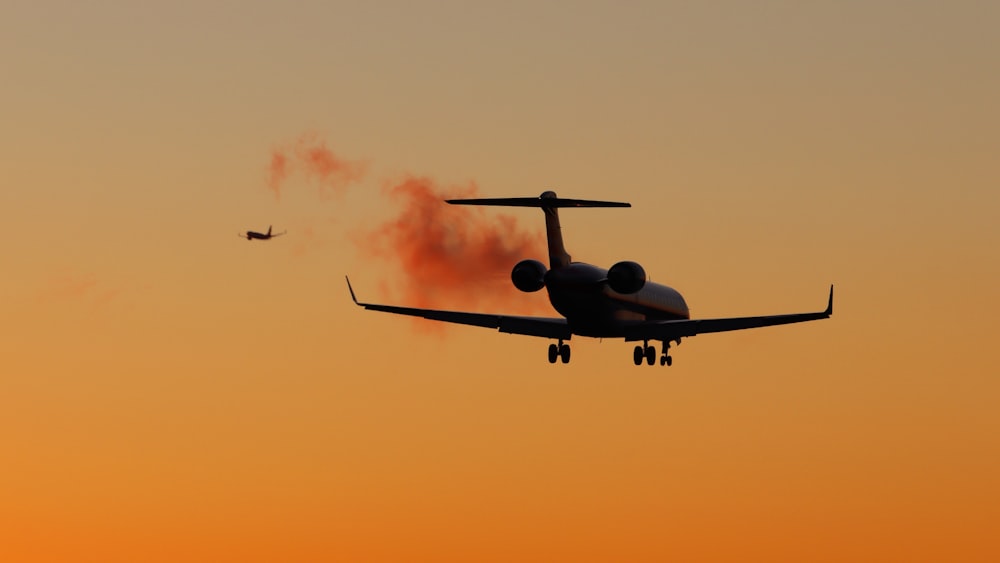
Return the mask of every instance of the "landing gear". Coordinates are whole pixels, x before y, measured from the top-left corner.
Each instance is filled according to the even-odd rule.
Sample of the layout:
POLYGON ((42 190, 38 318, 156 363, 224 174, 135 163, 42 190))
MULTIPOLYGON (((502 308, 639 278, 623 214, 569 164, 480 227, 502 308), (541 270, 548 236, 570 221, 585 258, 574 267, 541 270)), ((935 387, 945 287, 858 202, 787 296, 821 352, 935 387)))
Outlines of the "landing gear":
POLYGON ((656 356, 656 352, 654 347, 649 345, 648 341, 644 341, 644 345, 641 346, 637 345, 634 349, 633 359, 636 366, 642 365, 644 360, 649 365, 654 365, 656 356))
POLYGON ((660 364, 661 366, 665 365, 670 366, 672 365, 672 358, 669 354, 669 350, 670 344, 668 341, 663 341, 662 354, 660 358, 660 364))
MULTIPOLYGON (((649 345, 648 340, 642 343, 644 344, 635 346, 633 354, 633 359, 636 366, 642 365, 644 360, 647 365, 655 365, 657 356, 655 347, 649 345)), ((672 358, 669 354, 670 341, 663 341, 662 354, 659 359, 659 364, 668 366, 672 365, 672 358)))
POLYGON ((558 344, 550 344, 548 350, 548 361, 552 364, 556 363, 557 359, 560 360, 564 364, 569 363, 571 356, 571 349, 568 344, 564 344, 560 339, 558 344))

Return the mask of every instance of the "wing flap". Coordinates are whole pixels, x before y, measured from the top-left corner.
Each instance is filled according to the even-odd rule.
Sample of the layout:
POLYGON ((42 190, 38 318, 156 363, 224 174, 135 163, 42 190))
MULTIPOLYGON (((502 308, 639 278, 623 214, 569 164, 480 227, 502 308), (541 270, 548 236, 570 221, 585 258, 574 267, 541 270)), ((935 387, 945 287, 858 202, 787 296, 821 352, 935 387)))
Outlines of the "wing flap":
POLYGON ((661 340, 666 341, 708 333, 732 331, 820 320, 831 317, 833 312, 833 287, 831 286, 827 308, 822 312, 746 317, 642 322, 626 328, 626 341, 649 340, 661 340))
POLYGON ((378 311, 401 315, 412 316, 432 320, 497 329, 500 325, 500 318, 496 315, 449 311, 424 309, 362 303, 358 304, 367 310, 378 311))
POLYGON ((809 313, 805 314, 776 315, 771 316, 669 321, 659 321, 640 323, 626 330, 626 341, 647 340, 673 340, 677 338, 689 337, 701 334, 741 330, 796 323, 824 319, 830 316, 824 313, 809 313))
POLYGON ((500 332, 566 340, 571 340, 572 333, 565 319, 557 318, 525 317, 509 317, 501 316, 498 328, 500 332))
POLYGON ((568 340, 573 336, 565 319, 559 318, 513 316, 416 308, 364 303, 358 301, 348 279, 348 284, 352 299, 358 305, 365 309, 401 315, 417 317, 436 321, 495 329, 505 333, 568 340))

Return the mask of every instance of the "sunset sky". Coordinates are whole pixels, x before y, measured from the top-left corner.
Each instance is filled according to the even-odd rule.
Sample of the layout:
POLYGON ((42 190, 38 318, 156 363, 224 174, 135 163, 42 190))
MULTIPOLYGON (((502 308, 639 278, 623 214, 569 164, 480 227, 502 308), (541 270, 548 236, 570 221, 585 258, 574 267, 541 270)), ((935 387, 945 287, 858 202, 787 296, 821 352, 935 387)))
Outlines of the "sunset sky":
POLYGON ((662 2, 83 2, 6 0, 0 7, 0 268, 0 561, 1000 561, 1000 33, 1000 3, 970 1, 662 2), (566 197, 630 201, 632 209, 568 210, 561 214, 566 246, 575 259, 605 267, 627 258, 684 295, 694 318, 822 311, 830 283, 837 284, 832 320, 689 339, 674 350, 672 368, 632 366, 632 343, 576 338, 570 365, 548 365, 546 340, 365 312, 350 301, 344 275, 366 301, 490 312, 555 315, 542 294, 519 294, 505 277, 516 259, 544 258, 542 214, 536 209, 478 210, 434 205, 448 195, 533 196, 550 189, 566 197), (263 244, 234 236, 270 225, 289 234, 263 244))

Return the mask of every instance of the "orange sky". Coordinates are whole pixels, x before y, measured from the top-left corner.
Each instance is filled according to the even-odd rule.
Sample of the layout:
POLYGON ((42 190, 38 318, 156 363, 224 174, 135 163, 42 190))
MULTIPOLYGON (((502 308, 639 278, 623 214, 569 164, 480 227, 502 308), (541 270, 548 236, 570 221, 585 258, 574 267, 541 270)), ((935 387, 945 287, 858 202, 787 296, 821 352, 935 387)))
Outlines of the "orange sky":
MULTIPOLYGON (((0 559, 7 561, 608 561, 992 561, 1000 559, 1000 409, 995 319, 1000 315, 1000 140, 999 7, 986 3, 841 2, 806 6, 799 3, 589 3, 568 9, 523 2, 496 5, 320 2, 212 4, 178 2, 154 8, 117 3, 15 2, 0 7, 0 179, 5 228, 0 295, 0 559), (365 253, 375 232, 405 209, 386 189, 420 177, 441 190, 475 188, 484 196, 531 196, 550 188, 567 197, 631 201, 632 210, 570 210, 562 214, 566 245, 574 258, 606 267, 627 258, 684 294, 695 318, 821 310, 829 282, 838 285, 832 321, 689 339, 675 350, 672 369, 633 367, 630 343, 575 338, 571 365, 548 365, 545 340, 460 327, 429 331, 407 319, 359 310, 351 303, 342 277, 349 273, 361 299, 500 312, 539 310, 545 298, 510 291, 502 300, 480 298, 505 272, 469 276, 466 293, 409 282, 398 259, 365 253), (291 151, 305 134, 356 167, 329 190, 305 168, 290 167, 277 199, 268 173, 275 150, 291 151), (233 235, 269 224, 289 235, 261 245, 233 235)), ((505 212, 528 242, 542 233, 542 213, 530 209, 505 212)), ((470 219, 471 234, 508 224, 486 210, 470 219)))

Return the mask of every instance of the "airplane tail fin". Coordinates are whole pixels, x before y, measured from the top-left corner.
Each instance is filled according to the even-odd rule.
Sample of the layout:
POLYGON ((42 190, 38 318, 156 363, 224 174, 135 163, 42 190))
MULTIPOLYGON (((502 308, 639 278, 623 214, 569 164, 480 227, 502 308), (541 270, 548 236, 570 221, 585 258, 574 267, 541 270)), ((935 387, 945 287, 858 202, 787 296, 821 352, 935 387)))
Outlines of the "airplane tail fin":
POLYGON ((267 235, 270 236, 272 231, 272 227, 270 224, 267 233, 267 235))
POLYGON ((546 191, 536 198, 527 197, 515 198, 483 198, 446 200, 448 204, 490 206, 527 207, 537 207, 542 209, 545 215, 550 264, 550 268, 556 268, 568 265, 571 261, 571 257, 566 250, 563 242, 557 208, 611 207, 631 207, 630 203, 560 198, 552 191, 546 191))

